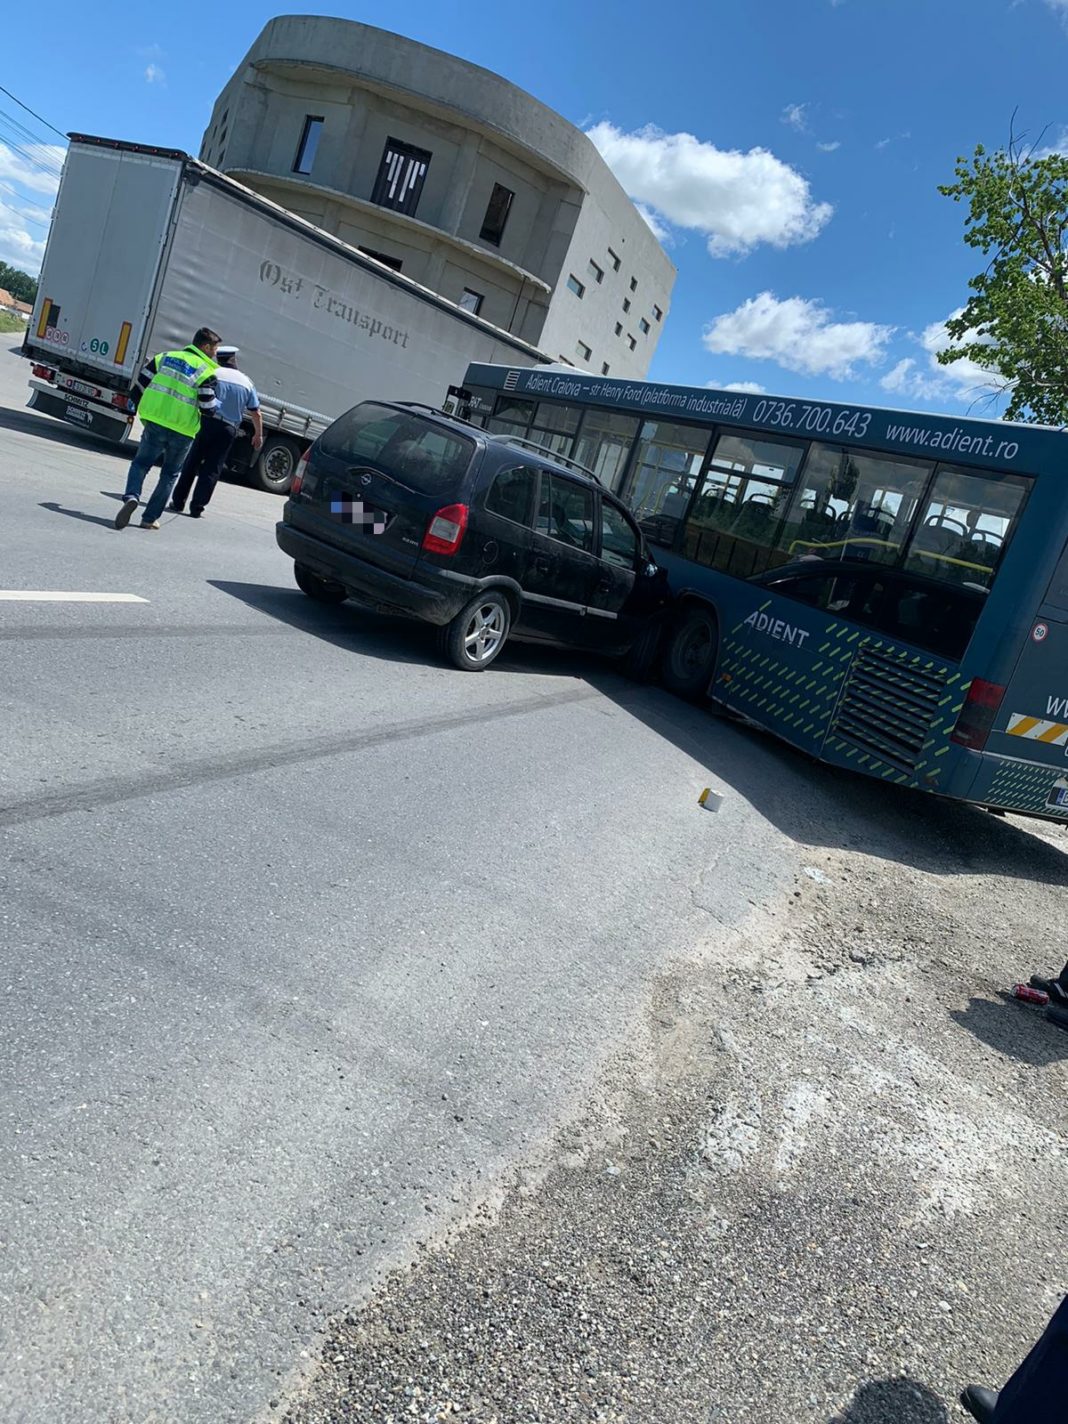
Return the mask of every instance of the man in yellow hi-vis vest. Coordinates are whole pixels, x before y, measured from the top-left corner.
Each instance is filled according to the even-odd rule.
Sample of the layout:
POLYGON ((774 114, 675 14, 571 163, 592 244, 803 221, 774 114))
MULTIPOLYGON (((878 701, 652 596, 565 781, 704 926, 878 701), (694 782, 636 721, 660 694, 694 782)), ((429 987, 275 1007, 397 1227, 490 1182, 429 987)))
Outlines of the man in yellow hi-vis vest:
POLYGON ((138 506, 144 481, 152 465, 160 460, 162 467, 159 481, 143 513, 141 528, 158 529, 161 515, 200 426, 201 415, 217 408, 215 358, 221 337, 205 326, 197 331, 191 344, 182 349, 160 353, 145 364, 136 383, 134 397, 144 430, 128 474, 123 503, 115 519, 116 529, 126 528, 138 506))

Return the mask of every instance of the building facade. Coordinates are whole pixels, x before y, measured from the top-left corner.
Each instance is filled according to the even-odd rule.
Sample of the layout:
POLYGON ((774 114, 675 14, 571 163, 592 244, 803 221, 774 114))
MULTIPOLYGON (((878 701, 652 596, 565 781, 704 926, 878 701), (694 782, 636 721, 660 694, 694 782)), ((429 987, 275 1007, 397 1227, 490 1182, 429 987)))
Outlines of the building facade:
POLYGON ((488 70, 400 36, 348 20, 284 15, 269 22, 219 96, 201 146, 201 159, 469 311, 570 364, 613 377, 644 378, 668 311, 676 269, 587 136, 529 95, 488 70))

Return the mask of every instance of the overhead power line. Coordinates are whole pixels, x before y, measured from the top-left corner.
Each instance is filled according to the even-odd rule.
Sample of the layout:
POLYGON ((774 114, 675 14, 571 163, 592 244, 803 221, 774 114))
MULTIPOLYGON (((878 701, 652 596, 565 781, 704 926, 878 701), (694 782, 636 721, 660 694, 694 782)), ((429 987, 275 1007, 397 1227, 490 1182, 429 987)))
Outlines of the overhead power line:
POLYGON ((68 136, 57 128, 0 84, 0 93, 5 95, 39 122, 66 142, 68 136))

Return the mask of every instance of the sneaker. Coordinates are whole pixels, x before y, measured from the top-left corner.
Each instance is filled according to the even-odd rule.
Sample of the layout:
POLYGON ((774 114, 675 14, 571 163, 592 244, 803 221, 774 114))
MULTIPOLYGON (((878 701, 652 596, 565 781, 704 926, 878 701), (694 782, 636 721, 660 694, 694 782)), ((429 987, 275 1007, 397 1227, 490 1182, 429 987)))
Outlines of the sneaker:
POLYGON ((114 521, 114 527, 120 530, 125 528, 129 523, 135 510, 137 509, 139 501, 134 497, 125 497, 114 521))
POLYGON ((173 500, 172 500, 167 507, 169 511, 178 514, 184 513, 184 505, 180 504, 173 500))
POLYGON ((161 526, 158 521, 148 521, 142 520, 140 526, 142 529, 153 530, 159 530, 161 526))
POLYGON ((190 517, 199 519, 198 518, 202 517, 203 510, 199 508, 194 507, 190 509, 190 517))

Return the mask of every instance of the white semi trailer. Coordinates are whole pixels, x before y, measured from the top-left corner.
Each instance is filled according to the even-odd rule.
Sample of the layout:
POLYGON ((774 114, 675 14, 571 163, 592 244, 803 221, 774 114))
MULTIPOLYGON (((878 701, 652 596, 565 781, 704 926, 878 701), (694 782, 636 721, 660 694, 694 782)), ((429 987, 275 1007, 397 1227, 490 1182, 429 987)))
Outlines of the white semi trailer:
POLYGON ((133 421, 128 394, 145 359, 159 351, 188 344, 198 326, 208 326, 241 349, 240 364, 260 390, 266 439, 257 457, 248 438, 237 441, 230 467, 271 492, 286 492, 302 450, 336 416, 360 400, 376 397, 443 405, 450 381, 459 379, 472 361, 524 366, 550 362, 547 355, 457 306, 184 153, 72 134, 45 254, 36 303, 23 350, 33 364, 29 406, 117 442, 128 439, 133 421))

